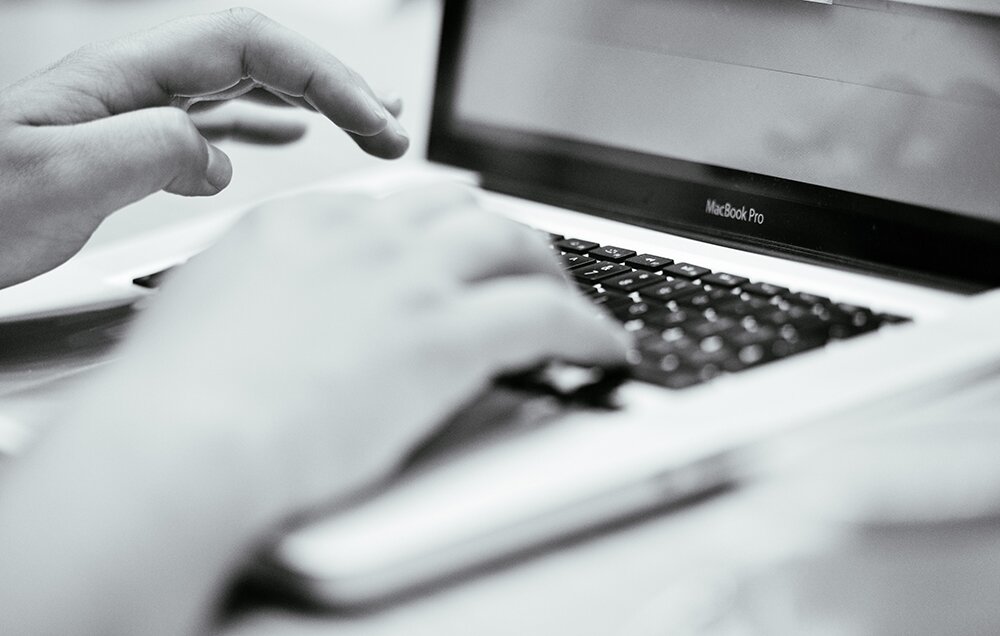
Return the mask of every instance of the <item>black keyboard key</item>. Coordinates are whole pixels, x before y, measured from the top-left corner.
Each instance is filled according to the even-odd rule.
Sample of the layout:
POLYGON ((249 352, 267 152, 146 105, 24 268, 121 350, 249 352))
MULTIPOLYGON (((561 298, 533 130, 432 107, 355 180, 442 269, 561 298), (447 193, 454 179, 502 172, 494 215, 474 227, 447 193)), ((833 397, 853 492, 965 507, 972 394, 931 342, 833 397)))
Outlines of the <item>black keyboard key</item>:
POLYGON ((640 290, 639 294, 643 298, 655 302, 665 302, 701 292, 701 287, 685 280, 675 280, 646 287, 640 290))
POLYGON ((618 275, 624 273, 630 272, 632 269, 624 265, 609 262, 599 261, 598 262, 572 270, 572 274, 577 280, 593 282, 601 281, 618 275))
POLYGON ((866 308, 845 304, 840 304, 830 307, 830 319, 831 325, 829 333, 832 338, 841 339, 853 337, 877 329, 879 324, 872 311, 866 308))
POLYGON ((771 353, 776 357, 786 357, 812 349, 824 346, 828 341, 828 339, 819 335, 802 333, 797 330, 793 325, 785 325, 779 331, 780 337, 771 345, 771 353))
POLYGON ((763 344, 758 344, 748 345, 738 349, 735 357, 727 361, 723 364, 723 368, 729 372, 737 372, 757 365, 762 364, 774 359, 770 346, 763 344))
POLYGON ((664 274, 694 280, 711 273, 710 269, 687 263, 677 263, 663 269, 664 274))
POLYGON ((784 298, 790 303, 809 307, 829 305, 832 304, 830 299, 822 296, 801 292, 794 293, 785 295, 784 298))
POLYGON ((755 345, 769 346, 773 342, 779 338, 778 330, 769 326, 762 326, 752 330, 744 329, 733 329, 723 335, 728 344, 735 349, 740 350, 755 345))
POLYGON ((696 370, 685 368, 679 358, 673 354, 668 354, 660 358, 642 362, 632 367, 632 375, 636 379, 668 388, 678 390, 701 384, 704 380, 696 370))
POLYGON ((700 340, 712 336, 722 334, 735 328, 739 325, 733 318, 724 317, 714 321, 703 320, 696 323, 686 325, 685 330, 689 335, 700 340))
POLYGON ((606 291, 600 291, 594 290, 593 293, 588 294, 589 299, 595 304, 614 314, 615 314, 618 308, 632 304, 631 299, 617 294, 613 294, 606 291))
POLYGON ((584 254, 594 249, 600 245, 598 243, 571 238, 558 241, 554 243, 555 247, 563 251, 584 254))
POLYGON ((659 271, 668 266, 674 264, 674 261, 671 259, 650 254, 637 255, 627 259, 625 263, 637 269, 653 272, 659 271))
POLYGON ((689 307, 702 310, 708 308, 714 307, 719 302, 726 300, 733 295, 729 290, 721 289, 715 289, 707 291, 702 288, 698 293, 682 298, 677 301, 681 306, 689 307))
POLYGON ((626 297, 615 295, 615 297, 626 301, 616 305, 612 312, 614 316, 623 322, 635 319, 642 319, 648 322, 651 316, 658 313, 663 313, 662 309, 645 302, 633 302, 626 297))
POLYGON ((554 243, 555 242, 563 240, 565 238, 564 236, 560 234, 550 233, 546 232, 545 234, 547 235, 550 241, 554 243))
POLYGON ((771 297, 786 294, 790 291, 787 288, 767 283, 757 282, 759 283, 752 283, 741 286, 742 290, 747 293, 756 296, 771 297))
POLYGON ((633 292, 649 286, 665 282, 665 277, 647 272, 633 271, 608 279, 601 282, 606 289, 620 291, 627 293, 633 292))
POLYGON ((877 318, 880 324, 888 324, 892 325, 897 324, 903 324, 912 322, 912 319, 902 316, 886 313, 882 313, 877 315, 877 318))
POLYGON ((697 320, 699 316, 696 312, 680 309, 676 311, 668 311, 655 313, 647 317, 647 321, 651 324, 665 329, 679 326, 693 320, 697 320))
POLYGON ((771 311, 775 308, 770 305, 767 301, 757 297, 746 295, 746 297, 731 295, 730 296, 719 300, 713 304, 714 308, 721 313, 740 316, 753 315, 762 311, 771 311))
MULTIPOLYGON (((696 348, 681 354, 682 362, 688 366, 699 370, 706 366, 711 365, 721 370, 726 361, 734 356, 733 352, 724 346, 721 342, 717 345, 715 340, 713 339, 696 348)), ((714 372, 713 377, 719 374, 714 372)))
POLYGON ((685 335, 681 329, 674 328, 661 331, 650 329, 638 335, 636 340, 639 351, 645 358, 662 356, 669 354, 677 354, 697 347, 698 343, 685 335))
POLYGON ((590 257, 585 255, 572 253, 566 253, 561 258, 565 269, 571 270, 580 267, 586 266, 596 262, 596 259, 590 257))
POLYGON ((613 246, 602 246, 589 252, 589 256, 602 260, 620 263, 631 257, 636 255, 635 251, 613 246))
POLYGON ((749 279, 726 273, 718 272, 706 275, 702 277, 702 283, 730 289, 749 283, 749 279))

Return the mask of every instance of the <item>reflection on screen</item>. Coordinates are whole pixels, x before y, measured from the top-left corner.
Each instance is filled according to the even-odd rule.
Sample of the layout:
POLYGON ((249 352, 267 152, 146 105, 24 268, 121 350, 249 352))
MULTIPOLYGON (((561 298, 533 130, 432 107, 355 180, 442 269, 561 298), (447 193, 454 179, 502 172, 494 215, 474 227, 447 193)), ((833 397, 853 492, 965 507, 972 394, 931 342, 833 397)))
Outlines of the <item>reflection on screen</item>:
POLYGON ((470 2, 468 32, 458 79, 456 112, 461 121, 513 128, 740 170, 1000 220, 1000 19, 874 0, 852 0, 850 6, 784 0, 476 0, 470 2))

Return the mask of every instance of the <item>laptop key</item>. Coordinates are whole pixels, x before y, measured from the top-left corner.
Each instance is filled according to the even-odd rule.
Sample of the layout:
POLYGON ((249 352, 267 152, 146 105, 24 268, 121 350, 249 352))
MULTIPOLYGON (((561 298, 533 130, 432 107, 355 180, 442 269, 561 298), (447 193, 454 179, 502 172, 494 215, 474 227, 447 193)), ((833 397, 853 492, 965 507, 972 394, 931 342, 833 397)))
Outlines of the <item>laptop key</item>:
POLYGON ((677 299, 689 295, 695 294, 701 291, 700 287, 686 280, 674 280, 642 288, 639 292, 640 297, 655 302, 664 302, 677 299))
POLYGON ((590 257, 585 255, 572 253, 567 253, 560 257, 565 269, 570 270, 592 264, 596 262, 596 259, 590 257))
POLYGON ((803 292, 798 292, 787 294, 783 297, 790 303, 809 307, 828 305, 832 304, 831 300, 825 297, 803 292))
POLYGON ((720 301, 727 299, 732 295, 730 291, 722 289, 703 290, 693 295, 678 299, 678 303, 682 306, 690 307, 701 310, 715 306, 720 301))
POLYGON ((767 283, 760 282, 743 285, 740 287, 746 293, 757 296, 770 297, 786 294, 789 292, 788 288, 783 287, 767 283))
POLYGON ((621 308, 630 306, 633 302, 630 298, 604 291, 600 291, 590 296, 591 302, 612 313, 615 317, 619 317, 619 320, 625 320, 628 318, 620 318, 618 314, 621 308))
POLYGON ((598 243, 573 238, 569 238, 554 242, 554 246, 557 248, 567 252, 571 252, 580 254, 584 254, 598 247, 598 243))
POLYGON ((829 333, 832 338, 839 339, 845 339, 878 329, 879 324, 873 313, 869 309, 846 304, 839 304, 830 307, 830 319, 831 325, 829 333))
POLYGON ((663 269, 664 274, 694 280, 712 272, 709 269, 687 263, 677 263, 663 269))
POLYGON ((639 290, 645 287, 665 282, 665 277, 647 272, 635 271, 630 272, 602 281, 602 285, 609 290, 621 291, 627 293, 639 290))
POLYGON ((636 255, 635 251, 613 246, 602 246, 589 252, 589 256, 602 260, 620 263, 631 257, 636 255))
POLYGON ((698 371, 684 366, 682 360, 674 354, 668 354, 658 359, 644 362, 632 367, 632 375, 636 379, 667 388, 679 390, 700 384, 704 382, 698 371))
POLYGON ((636 269, 653 272, 659 271, 668 266, 674 264, 673 259, 663 257, 650 254, 642 254, 626 259, 625 263, 636 269))
POLYGON ((612 295, 625 301, 615 306, 612 312, 614 316, 623 322, 634 319, 642 319, 648 321, 658 313, 663 313, 663 310, 649 303, 643 302, 632 302, 629 298, 618 295, 612 295))
POLYGON ((624 265, 601 261, 582 267, 570 271, 577 280, 595 282, 602 281, 620 274, 630 272, 632 269, 624 265))
POLYGON ((734 288, 749 283, 749 279, 744 277, 737 276, 727 273, 717 272, 702 276, 702 283, 723 288, 734 288))

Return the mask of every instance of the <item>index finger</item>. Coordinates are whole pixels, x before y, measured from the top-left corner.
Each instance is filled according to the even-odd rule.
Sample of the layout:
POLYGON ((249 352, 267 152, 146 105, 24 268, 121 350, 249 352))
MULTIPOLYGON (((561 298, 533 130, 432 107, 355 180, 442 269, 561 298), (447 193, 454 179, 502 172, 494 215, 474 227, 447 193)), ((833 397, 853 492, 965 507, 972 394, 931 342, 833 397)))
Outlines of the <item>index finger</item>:
POLYGON ((224 91, 248 80, 288 96, 302 98, 341 128, 363 136, 373 136, 386 130, 391 116, 362 78, 319 45, 253 10, 243 8, 180 19, 112 43, 106 53, 99 47, 90 49, 87 59, 101 71, 99 91, 92 84, 86 92, 102 100, 113 114, 140 108, 168 104, 178 97, 206 96, 224 91))

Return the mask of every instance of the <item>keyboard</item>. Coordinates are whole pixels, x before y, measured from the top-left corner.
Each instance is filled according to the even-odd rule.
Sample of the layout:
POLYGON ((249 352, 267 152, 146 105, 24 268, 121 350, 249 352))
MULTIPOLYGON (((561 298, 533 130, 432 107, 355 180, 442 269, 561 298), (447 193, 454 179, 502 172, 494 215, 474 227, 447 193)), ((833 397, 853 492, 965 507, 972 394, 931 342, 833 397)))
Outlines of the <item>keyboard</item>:
POLYGON ((628 362, 633 378, 677 391, 703 383, 725 374, 736 373, 889 326, 910 321, 907 317, 875 312, 869 308, 835 301, 828 298, 725 272, 716 272, 695 264, 582 239, 550 234, 551 246, 558 254, 565 269, 584 295, 623 324, 634 335, 637 345, 628 362))
MULTIPOLYGON (((736 373, 891 325, 909 322, 907 317, 875 312, 866 307, 832 301, 825 297, 725 272, 714 272, 702 266, 652 254, 640 254, 631 249, 549 233, 550 245, 583 295, 623 324, 634 336, 638 348, 630 354, 628 373, 634 379, 679 391, 706 382, 725 374, 736 373)), ((134 284, 155 290, 173 268, 134 279, 134 284)))

